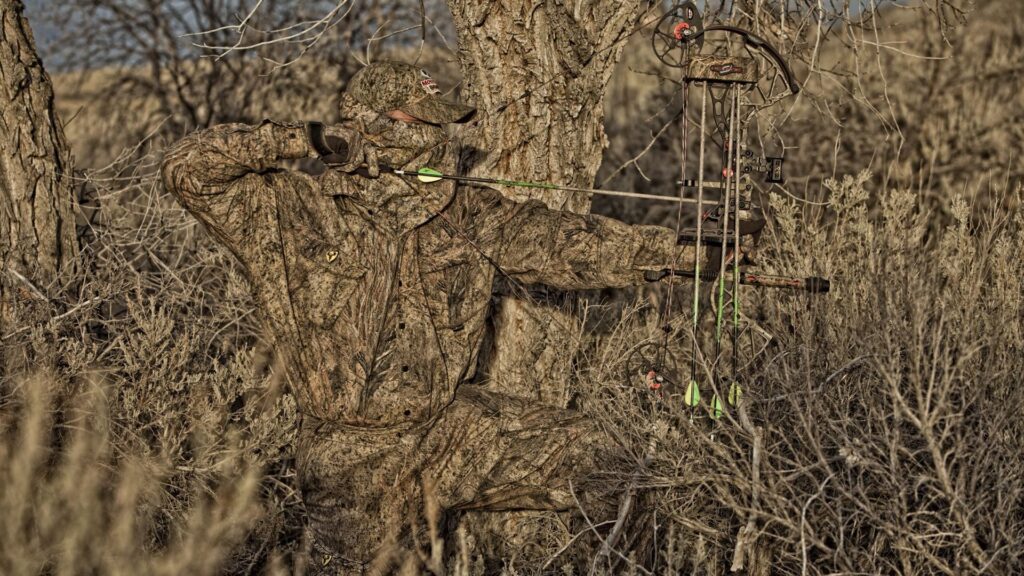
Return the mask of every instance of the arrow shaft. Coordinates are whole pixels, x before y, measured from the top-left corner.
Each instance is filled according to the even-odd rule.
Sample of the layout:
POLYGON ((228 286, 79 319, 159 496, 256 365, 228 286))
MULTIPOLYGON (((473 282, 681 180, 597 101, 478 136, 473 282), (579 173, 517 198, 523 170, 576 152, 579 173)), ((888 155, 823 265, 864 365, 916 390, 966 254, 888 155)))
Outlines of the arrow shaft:
MULTIPOLYGON (((814 293, 826 293, 830 291, 830 283, 827 279, 815 277, 800 278, 768 275, 740 272, 738 279, 740 285, 773 288, 785 288, 803 290, 814 293)), ((718 279, 718 274, 716 270, 701 270, 698 275, 697 270, 676 270, 664 269, 644 272, 645 281, 656 282, 670 276, 695 279, 706 282, 712 282, 718 279)))
MULTIPOLYGON (((691 347, 691 382, 696 382, 698 355, 698 346, 697 333, 699 325, 701 278, 702 280, 700 241, 702 237, 702 227, 704 216, 700 204, 703 200, 705 186, 704 171, 706 147, 705 131, 707 116, 707 102, 708 88, 705 82, 701 89, 701 107, 698 170, 697 195, 698 200, 697 221, 697 236, 695 264, 692 309, 692 327, 694 332, 691 347)), ((685 173, 681 178, 680 185, 686 186, 685 173)))
MULTIPOLYGON (((714 205, 718 202, 706 201, 699 202, 694 199, 624 191, 566 186, 547 183, 501 179, 486 177, 458 176, 446 174, 432 174, 428 177, 461 182, 487 184, 511 187, 577 192, 616 197, 622 197, 665 202, 714 205)), ((414 170, 391 169, 392 173, 401 176, 418 177, 422 175, 414 170)))

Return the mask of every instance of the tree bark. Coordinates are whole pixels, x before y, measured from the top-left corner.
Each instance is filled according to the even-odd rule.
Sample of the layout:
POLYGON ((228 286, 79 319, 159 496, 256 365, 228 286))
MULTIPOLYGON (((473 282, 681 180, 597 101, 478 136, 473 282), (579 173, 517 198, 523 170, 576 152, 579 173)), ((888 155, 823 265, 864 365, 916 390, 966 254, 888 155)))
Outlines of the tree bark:
POLYGON ((0 266, 0 333, 5 332, 21 306, 44 307, 57 288, 60 274, 72 265, 77 255, 76 235, 72 207, 72 159, 55 112, 54 95, 50 79, 37 54, 35 43, 20 0, 0 0, 0 134, 5 135, 0 150, 0 266))
MULTIPOLYGON (((605 91, 615 65, 640 16, 642 3, 611 0, 565 2, 558 0, 509 0, 495 3, 482 0, 448 0, 459 36, 459 55, 463 76, 463 98, 478 107, 477 126, 464 136, 463 143, 471 148, 464 161, 467 173, 550 182, 574 186, 591 186, 608 143, 603 128, 605 91)), ((569 362, 559 363, 578 336, 573 331, 576 319, 516 294, 502 299, 494 313, 494 345, 482 352, 483 371, 493 385, 505 391, 560 405, 567 395, 558 383, 568 382, 569 362)), ((534 197, 553 208, 588 213, 591 201, 588 195, 554 191, 528 192, 521 189, 505 189, 501 192, 518 201, 534 197)))

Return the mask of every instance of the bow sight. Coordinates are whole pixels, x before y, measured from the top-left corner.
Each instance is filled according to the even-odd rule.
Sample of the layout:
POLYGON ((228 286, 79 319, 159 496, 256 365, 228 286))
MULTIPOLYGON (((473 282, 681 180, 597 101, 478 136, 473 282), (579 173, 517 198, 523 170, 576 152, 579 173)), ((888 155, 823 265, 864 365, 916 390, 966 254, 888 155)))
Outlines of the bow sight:
POLYGON ((829 292, 830 283, 822 278, 788 278, 755 274, 740 269, 750 263, 749 255, 766 222, 752 196, 755 189, 784 182, 783 158, 756 154, 748 143, 751 124, 756 125, 758 142, 763 142, 775 132, 774 122, 760 113, 801 90, 781 54, 766 40, 745 29, 729 25, 706 25, 696 4, 690 0, 673 5, 657 23, 651 38, 655 56, 665 65, 680 72, 683 106, 682 168, 678 184, 680 197, 676 233, 679 244, 694 245, 698 256, 703 252, 711 269, 702 271, 700 257, 694 270, 666 269, 647 273, 649 281, 678 276, 693 279, 692 312, 693 343, 689 378, 683 388, 676 361, 668 349, 669 335, 675 331, 666 320, 673 304, 671 288, 662 313, 665 334, 661 342, 646 342, 633 349, 627 361, 627 374, 631 386, 639 380, 643 389, 651 390, 658 400, 677 395, 693 410, 701 404, 697 367, 699 358, 706 358, 711 368, 713 391, 709 414, 715 421, 727 411, 719 396, 720 391, 732 406, 737 406, 743 390, 739 382, 738 349, 741 327, 739 285, 797 289, 815 293, 829 292), (702 302, 710 305, 715 317, 714 355, 704 355, 697 338, 702 302), (726 307, 732 311, 732 351, 731 376, 719 378, 726 307), (686 191, 695 191, 696 228, 680 228, 686 191), (690 123, 699 129, 696 174, 688 174, 690 123), (691 122, 688 112, 691 87, 699 90, 699 121, 691 122), (716 208, 705 211, 705 191, 717 196, 716 208), (706 284, 707 292, 702 299, 702 284, 706 284))

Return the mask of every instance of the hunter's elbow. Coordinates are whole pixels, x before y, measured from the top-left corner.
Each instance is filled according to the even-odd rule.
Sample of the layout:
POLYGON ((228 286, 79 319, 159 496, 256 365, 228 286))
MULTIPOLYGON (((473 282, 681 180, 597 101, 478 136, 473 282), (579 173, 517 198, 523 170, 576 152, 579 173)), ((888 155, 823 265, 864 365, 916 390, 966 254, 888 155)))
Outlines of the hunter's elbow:
POLYGON ((160 170, 161 180, 166 190, 175 196, 187 207, 199 199, 202 194, 205 183, 204 178, 204 168, 195 160, 202 152, 198 148, 192 136, 183 139, 171 147, 165 155, 160 170))

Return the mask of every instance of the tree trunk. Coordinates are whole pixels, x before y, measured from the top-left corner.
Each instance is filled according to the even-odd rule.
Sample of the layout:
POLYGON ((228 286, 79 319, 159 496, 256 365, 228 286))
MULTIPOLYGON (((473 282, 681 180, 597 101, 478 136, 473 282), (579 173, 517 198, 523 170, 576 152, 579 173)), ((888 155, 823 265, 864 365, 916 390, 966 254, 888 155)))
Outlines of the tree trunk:
POLYGON ((14 318, 23 318, 22 311, 29 309, 47 311, 49 298, 56 292, 59 275, 73 263, 78 253, 72 208, 72 160, 60 125, 55 114, 53 89, 50 80, 37 54, 34 40, 20 0, 0 0, 0 131, 4 136, 0 151, 0 294, 0 333, 6 332, 14 318))
MULTIPOLYGON (((642 3, 608 0, 565 2, 557 0, 507 0, 499 3, 480 0, 448 0, 457 29, 463 77, 463 98, 478 106, 478 125, 464 137, 464 144, 473 148, 466 159, 467 173, 552 182, 572 186, 591 186, 607 145, 603 127, 605 89, 621 52, 638 20, 642 3)), ((502 299, 494 315, 494 345, 482 352, 483 370, 493 385, 505 391, 556 404, 564 404, 565 392, 558 384, 568 382, 569 362, 563 360, 578 337, 571 328, 577 321, 549 306, 540 305, 517 294, 502 299)), ((520 201, 533 196, 555 209, 589 212, 590 199, 587 195, 552 191, 528 193, 520 189, 504 189, 506 195, 520 201)))

